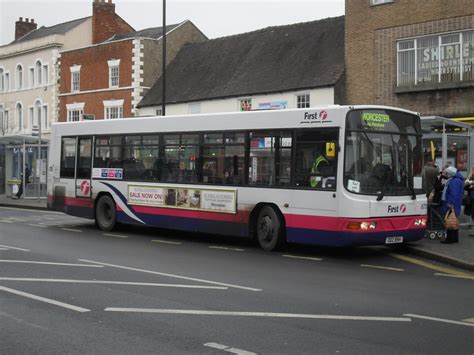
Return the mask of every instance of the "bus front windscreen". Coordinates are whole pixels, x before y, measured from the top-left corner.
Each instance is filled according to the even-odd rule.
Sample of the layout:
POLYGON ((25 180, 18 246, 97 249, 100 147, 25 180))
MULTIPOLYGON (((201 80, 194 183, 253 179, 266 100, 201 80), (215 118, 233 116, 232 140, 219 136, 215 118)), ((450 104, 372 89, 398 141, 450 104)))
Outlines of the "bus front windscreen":
POLYGON ((422 193, 422 151, 421 126, 419 116, 395 110, 368 109, 350 111, 347 116, 345 146, 344 181, 345 188, 352 193, 368 195, 377 195, 380 200, 385 196, 413 196, 422 193))

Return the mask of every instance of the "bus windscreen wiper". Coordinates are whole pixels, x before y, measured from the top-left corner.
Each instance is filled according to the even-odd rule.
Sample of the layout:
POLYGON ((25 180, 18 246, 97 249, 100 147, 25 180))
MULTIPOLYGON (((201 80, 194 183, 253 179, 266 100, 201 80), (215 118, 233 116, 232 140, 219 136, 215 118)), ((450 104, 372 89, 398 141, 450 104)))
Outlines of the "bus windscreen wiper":
POLYGON ((391 171, 387 176, 384 182, 382 189, 379 193, 376 200, 379 201, 381 201, 385 195, 387 184, 388 186, 388 182, 391 176, 391 171))

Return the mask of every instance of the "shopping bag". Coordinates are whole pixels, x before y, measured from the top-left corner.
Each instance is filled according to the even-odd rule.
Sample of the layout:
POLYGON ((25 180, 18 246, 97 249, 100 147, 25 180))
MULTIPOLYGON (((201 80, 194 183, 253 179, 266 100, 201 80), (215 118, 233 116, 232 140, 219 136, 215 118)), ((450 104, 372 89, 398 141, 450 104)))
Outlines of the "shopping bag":
POLYGON ((455 230, 459 229, 459 221, 453 209, 451 207, 447 212, 444 219, 446 228, 448 230, 455 230))

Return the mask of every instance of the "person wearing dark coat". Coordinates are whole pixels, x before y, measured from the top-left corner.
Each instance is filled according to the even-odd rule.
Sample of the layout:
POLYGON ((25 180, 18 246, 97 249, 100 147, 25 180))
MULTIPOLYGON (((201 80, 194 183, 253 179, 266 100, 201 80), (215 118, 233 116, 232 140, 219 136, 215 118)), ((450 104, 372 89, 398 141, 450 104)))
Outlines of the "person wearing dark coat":
MULTIPOLYGON (((453 209, 457 218, 459 218, 461 214, 462 201, 464 194, 464 177, 458 172, 456 168, 452 167, 448 167, 446 170, 446 174, 449 179, 446 183, 442 195, 442 203, 440 212, 442 216, 445 216, 449 209, 453 209)), ((447 235, 446 240, 441 242, 448 243, 458 243, 458 230, 447 230, 447 235)))
POLYGON ((425 166, 424 171, 425 184, 425 188, 426 196, 429 197, 430 193, 433 192, 435 184, 438 178, 439 173, 439 169, 436 166, 433 161, 429 161, 425 166))

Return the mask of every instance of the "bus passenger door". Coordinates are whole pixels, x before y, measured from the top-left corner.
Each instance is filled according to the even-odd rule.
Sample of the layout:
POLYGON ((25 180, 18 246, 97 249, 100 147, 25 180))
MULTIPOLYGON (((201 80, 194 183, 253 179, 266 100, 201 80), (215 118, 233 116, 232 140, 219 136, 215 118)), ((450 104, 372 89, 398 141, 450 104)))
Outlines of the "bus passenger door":
POLYGON ((76 178, 75 185, 76 197, 91 198, 91 189, 92 157, 92 137, 79 137, 78 141, 78 145, 76 167, 76 178))

